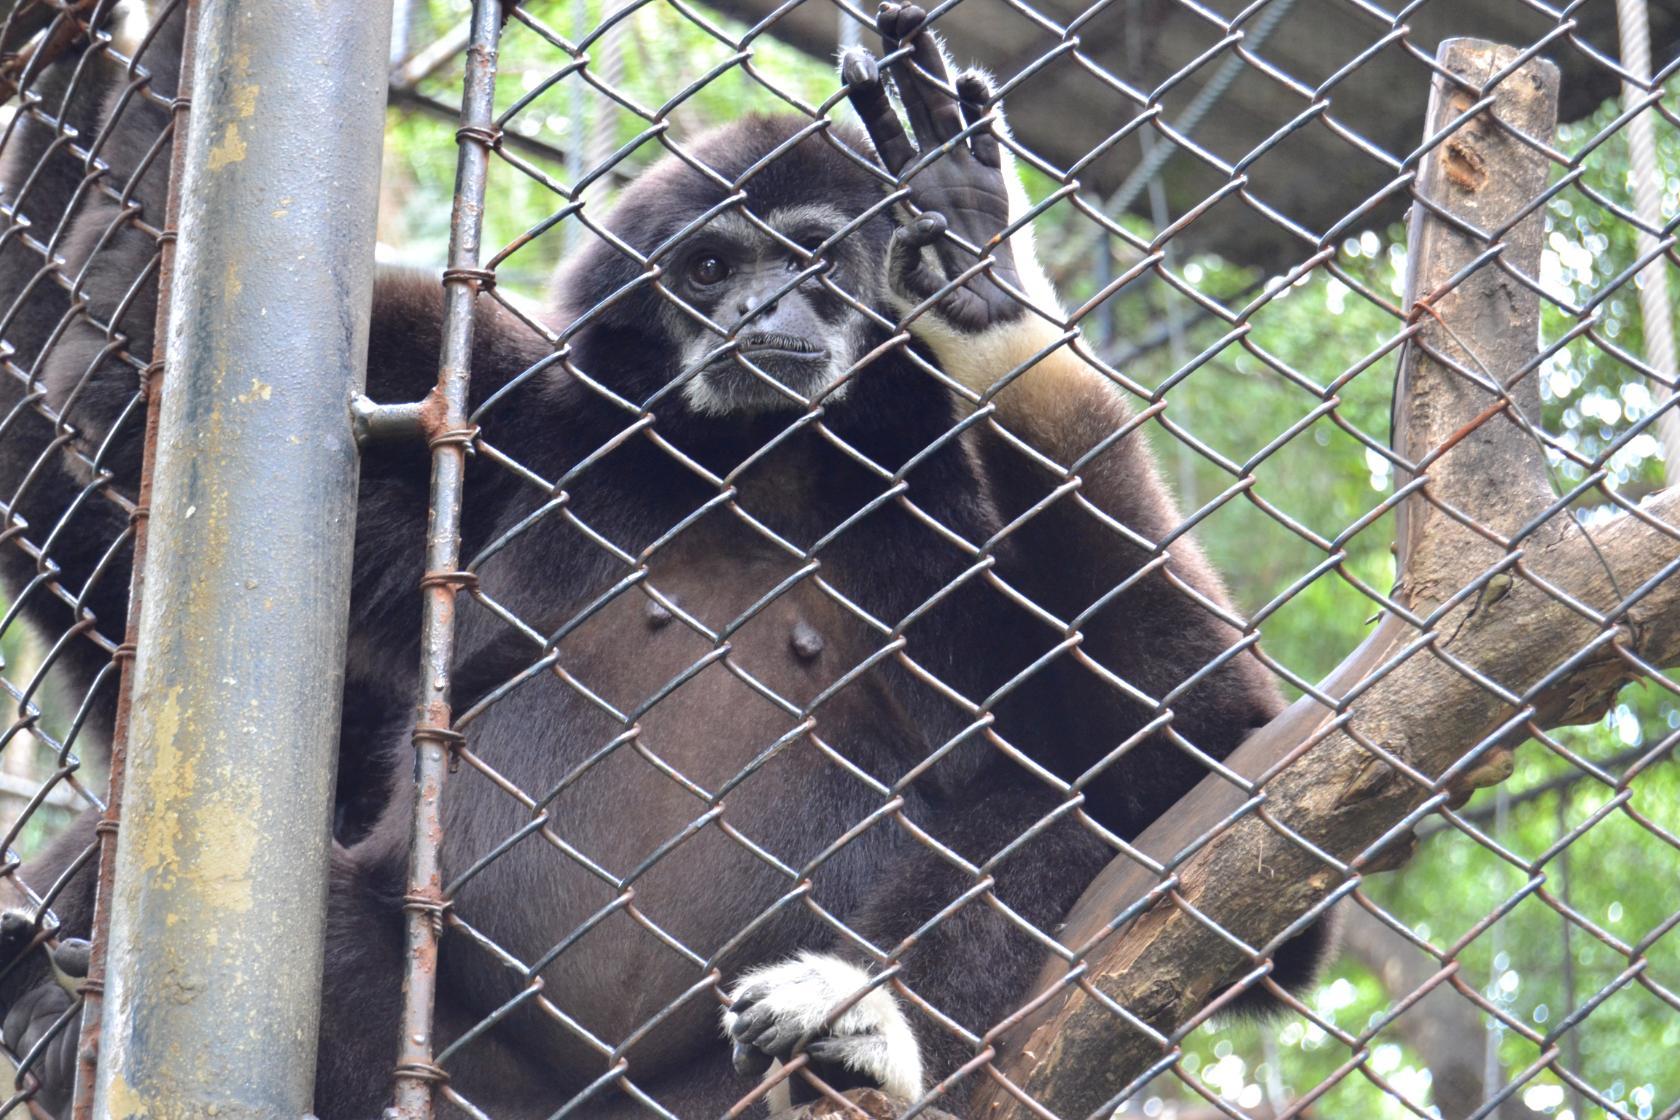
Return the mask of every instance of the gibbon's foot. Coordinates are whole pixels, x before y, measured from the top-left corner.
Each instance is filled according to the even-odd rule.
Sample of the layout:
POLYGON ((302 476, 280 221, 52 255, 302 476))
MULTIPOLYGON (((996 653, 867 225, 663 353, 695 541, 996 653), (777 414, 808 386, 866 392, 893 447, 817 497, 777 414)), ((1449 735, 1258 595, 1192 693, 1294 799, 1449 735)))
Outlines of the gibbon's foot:
MULTIPOLYGON (((754 969, 743 975, 729 993, 731 1003, 723 1013, 723 1030, 732 1042, 735 1068, 745 1076, 762 1076, 774 1061, 787 1061, 797 1052, 808 1055, 810 1071, 838 1092, 854 1088, 876 1088, 901 1099, 914 1100, 922 1093, 922 1066, 919 1048, 908 1021, 895 998, 881 986, 871 989, 869 972, 836 956, 807 952, 791 960, 754 969)), ((814 1098, 815 1093, 802 1077, 795 1075, 788 1081, 792 1103, 814 1098)))
POLYGON ((1447 786, 1449 807, 1456 810, 1468 802, 1477 790, 1498 785, 1510 777, 1515 767, 1514 749, 1509 747, 1497 747, 1486 750, 1473 766, 1457 775, 1447 786))
POLYGON ((953 79, 940 43, 925 25, 926 13, 918 6, 883 3, 876 17, 893 80, 913 131, 908 136, 888 94, 876 59, 862 48, 847 53, 841 67, 848 95, 886 169, 905 182, 910 191, 903 222, 889 244, 888 273, 894 292, 914 305, 928 304, 932 313, 959 332, 973 334, 1019 319, 1026 311, 1020 296, 1022 281, 1010 242, 1003 236, 1010 222, 1009 175, 999 141, 1003 126, 988 77, 972 70, 953 79))
MULTIPOLYGON (((40 940, 33 917, 21 911, 7 911, 0 919, 0 975, 26 977, 20 992, 14 983, 0 983, 0 1034, 10 1054, 24 1060, 77 1003, 76 988, 88 970, 89 944, 86 940, 65 938, 49 951, 40 940), (43 953, 50 970, 31 973, 25 956, 36 951, 43 953)), ((73 1090, 80 1033, 80 1014, 72 1016, 29 1063, 28 1072, 37 1086, 32 1101, 49 1115, 62 1115, 68 1108, 73 1090)))

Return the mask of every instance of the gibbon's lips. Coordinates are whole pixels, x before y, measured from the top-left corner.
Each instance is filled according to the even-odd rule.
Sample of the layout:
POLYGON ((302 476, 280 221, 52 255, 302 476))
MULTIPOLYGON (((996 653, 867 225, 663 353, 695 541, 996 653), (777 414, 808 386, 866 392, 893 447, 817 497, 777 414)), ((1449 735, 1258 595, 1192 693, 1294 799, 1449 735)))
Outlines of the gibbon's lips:
POLYGON ((741 336, 737 350, 739 354, 751 357, 767 356, 778 358, 807 359, 822 359, 827 357, 828 351, 797 335, 767 332, 761 332, 741 336))

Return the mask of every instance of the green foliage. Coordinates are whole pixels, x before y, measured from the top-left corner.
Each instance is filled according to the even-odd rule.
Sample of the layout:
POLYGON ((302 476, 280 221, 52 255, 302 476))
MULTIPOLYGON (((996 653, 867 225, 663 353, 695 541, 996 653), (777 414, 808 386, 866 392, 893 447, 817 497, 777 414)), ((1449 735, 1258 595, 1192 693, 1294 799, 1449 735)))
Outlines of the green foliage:
MULTIPOLYGON (((1622 277, 1639 259, 1635 227, 1598 200, 1633 210, 1627 132, 1615 125, 1621 107, 1610 101, 1590 117, 1559 128, 1558 145, 1564 151, 1585 150, 1604 137, 1583 163, 1580 181, 1553 200, 1548 209, 1547 249, 1541 279, 1547 290, 1562 299, 1543 304, 1543 346, 1550 346, 1581 326, 1580 308, 1596 305, 1594 334, 1575 338, 1541 366, 1541 390, 1547 402, 1546 427, 1579 456, 1596 460, 1654 410, 1653 388, 1610 348, 1641 356, 1644 338, 1636 288, 1622 277)), ((1610 472, 1606 485, 1641 493, 1662 485, 1662 451, 1650 426, 1610 453, 1603 464, 1610 472)), ((1657 118, 1658 158, 1664 219, 1671 222, 1680 208, 1680 138, 1673 126, 1657 118)), ((1566 482, 1576 482, 1588 473, 1579 463, 1563 460, 1558 471, 1566 482)), ((1680 297, 1673 268, 1665 265, 1671 295, 1680 297)), ((1667 102, 1673 105, 1680 83, 1670 83, 1667 102)), ((1679 301, 1669 326, 1680 324, 1679 301)))

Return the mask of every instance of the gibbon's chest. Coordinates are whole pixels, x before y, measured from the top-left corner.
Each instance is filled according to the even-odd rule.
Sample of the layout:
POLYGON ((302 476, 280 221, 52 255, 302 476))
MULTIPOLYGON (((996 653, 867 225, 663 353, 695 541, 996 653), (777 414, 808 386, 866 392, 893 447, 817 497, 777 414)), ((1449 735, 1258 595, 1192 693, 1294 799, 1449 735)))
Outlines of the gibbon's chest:
POLYGON ((732 511, 719 508, 658 548, 648 559, 646 579, 612 597, 560 642, 560 661, 577 680, 612 708, 635 719, 644 743, 701 786, 714 788, 804 723, 823 724, 870 713, 885 719, 870 673, 847 676, 870 661, 884 643, 828 585, 831 578, 849 586, 862 581, 863 573, 837 570, 838 557, 813 566, 777 545, 732 511))
MULTIPOLYGON (((655 470, 615 472, 633 483, 576 492, 573 509, 626 555, 645 557, 645 574, 615 563, 591 569, 584 579, 550 579, 524 590, 537 597, 565 590, 567 600, 527 612, 549 633, 566 630, 557 652, 568 682, 559 703, 558 754, 570 759, 623 735, 635 738, 641 756, 707 791, 731 788, 746 767, 792 768, 807 789, 859 782, 840 773, 855 765, 890 782, 926 750, 922 732, 882 681, 883 628, 906 615, 970 562, 887 495, 885 483, 829 447, 789 440, 748 466, 729 473, 734 501, 717 503, 715 491, 695 492, 692 477, 666 480, 655 470)), ((533 537, 525 544, 553 556, 594 555, 599 547, 556 530, 552 540, 533 537)), ((927 507, 941 507, 952 484, 916 476, 910 486, 927 507)), ((497 599, 518 605, 513 589, 497 588, 497 599)))
MULTIPOLYGON (((866 532, 858 548, 822 549, 823 564, 814 571, 728 508, 719 507, 651 551, 640 583, 605 595, 623 576, 581 587, 545 625, 587 614, 558 642, 557 667, 565 679, 536 678, 491 708, 474 741, 504 776, 524 789, 555 791, 545 805, 550 828, 570 848, 613 875, 636 875, 636 904, 654 923, 704 955, 718 951, 740 932, 742 915, 766 912, 790 885, 758 852, 770 853, 784 867, 803 867, 847 834, 883 801, 878 787, 859 778, 859 769, 888 784, 927 751, 921 734, 871 668, 886 641, 822 585, 832 581, 851 591, 880 576, 869 557, 878 535, 866 532), (728 893, 694 890, 696 882, 729 882, 728 893)), ((562 911, 540 922, 524 910, 474 915, 499 941, 535 958, 551 943, 551 929, 580 926, 611 902, 611 892, 567 857, 538 844, 519 844, 495 862, 496 873, 520 884, 541 884, 542 904, 562 911)), ((554 987, 578 996, 607 984, 587 1001, 601 1010, 600 1030, 627 1031, 697 980, 687 966, 623 921, 611 920, 601 930, 638 981, 639 995, 628 1001, 615 970, 571 973, 554 987)), ((513 801, 497 802, 504 816, 452 822, 463 864, 525 825, 513 801)), ((818 896, 844 910, 851 884, 828 870, 817 876, 818 896)), ((870 861, 896 837, 889 829, 849 845, 849 861, 870 861)))
MULTIPOLYGON (((886 641, 868 619, 896 619, 923 589, 898 589, 895 582, 916 565, 915 557, 905 555, 923 542, 906 540, 906 515, 890 502, 878 501, 886 484, 819 439, 787 439, 750 464, 732 472, 713 466, 731 482, 733 501, 718 503, 715 491, 695 492, 692 474, 656 483, 656 470, 633 472, 633 482, 577 498, 602 508, 584 511, 584 521, 619 530, 608 533, 626 553, 646 556, 646 578, 605 604, 567 643, 599 663, 604 692, 615 706, 641 708, 658 693, 662 706, 679 691, 736 697, 743 689, 778 711, 802 710, 871 655, 886 641)), ((742 696, 730 717, 759 707, 742 696)), ((597 577, 588 581, 591 600, 607 589, 597 577)))
MULTIPOLYGON (((548 749, 523 762, 532 769, 517 780, 545 789, 573 770, 584 770, 550 805, 554 827, 565 841, 617 875, 659 858, 637 885, 639 903, 692 944, 715 949, 738 927, 740 899, 698 905, 683 884, 719 876, 722 865, 755 908, 769 905, 786 884, 740 845, 707 827, 661 857, 662 848, 717 808, 724 823, 791 866, 799 866, 836 840, 881 798, 850 770, 858 766, 889 782, 904 766, 917 736, 867 667, 878 646, 810 577, 789 582, 799 563, 730 533, 702 531, 656 552, 644 583, 614 597, 560 642, 559 664, 591 697, 557 680, 538 683, 568 714, 543 737, 548 749)), ((543 714, 533 709, 523 726, 534 727, 543 714)))

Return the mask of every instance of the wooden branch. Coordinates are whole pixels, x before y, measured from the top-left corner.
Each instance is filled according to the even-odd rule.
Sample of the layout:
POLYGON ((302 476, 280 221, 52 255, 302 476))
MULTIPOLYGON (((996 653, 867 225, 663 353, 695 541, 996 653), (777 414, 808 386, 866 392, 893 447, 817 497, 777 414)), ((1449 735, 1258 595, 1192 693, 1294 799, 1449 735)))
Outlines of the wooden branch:
MULTIPOLYGON (((856 1089, 840 1094, 844 1103, 826 1099, 774 1112, 768 1120, 897 1120, 903 1110, 900 1104, 879 1091, 871 1089, 856 1089)), ((957 1120, 949 1114, 937 1109, 927 1109, 917 1115, 925 1120, 957 1120)))
MULTIPOLYGON (((1454 39, 1441 44, 1437 60, 1443 70, 1462 77, 1460 86, 1437 74, 1432 90, 1424 140, 1433 145, 1420 170, 1409 229, 1407 291, 1412 334, 1402 358, 1394 392, 1392 444, 1426 479, 1423 493, 1399 506, 1396 532, 1403 596, 1413 610, 1432 610, 1463 586, 1466 577, 1504 557, 1509 536, 1552 505, 1555 498, 1537 432, 1541 416, 1538 376, 1532 371, 1539 334, 1538 299, 1517 277, 1538 278, 1544 225, 1539 200, 1548 181, 1549 162, 1526 138, 1549 142, 1556 122, 1557 71, 1549 62, 1532 61, 1491 90, 1492 110, 1464 117, 1480 100, 1475 92, 1512 63, 1519 52, 1474 40, 1454 39)), ((1397 472, 1397 488, 1403 490, 1420 473, 1405 468, 1397 472)))
MULTIPOLYGON (((1440 63, 1462 83, 1437 78, 1427 135, 1433 139, 1415 191, 1411 255, 1412 333, 1397 390, 1395 441, 1414 486, 1404 502, 1399 530, 1403 580, 1394 611, 1318 690, 1332 705, 1308 696, 1248 740, 1228 762, 1245 786, 1212 775, 1136 842, 1162 869, 1119 857, 1086 891, 1060 935, 1070 961, 1053 960, 1040 978, 1040 999, 1014 1030, 990 1040, 1002 1050, 967 1110, 970 1117, 1101 1116, 1142 1085, 1224 988, 1258 968, 1283 941, 1407 835, 1408 816, 1441 800, 1487 756, 1522 735, 1525 719, 1544 725, 1581 719, 1602 710, 1629 672, 1608 636, 1663 664, 1680 656, 1680 581, 1658 581, 1635 605, 1622 598, 1680 560, 1680 538, 1633 515, 1598 530, 1596 546, 1566 513, 1544 517, 1553 502, 1542 451, 1529 426, 1540 414, 1531 363, 1539 324, 1536 299, 1514 274, 1538 276, 1546 159, 1522 137, 1549 138, 1555 118, 1557 71, 1533 60, 1480 91, 1518 58, 1511 49, 1460 39, 1442 45, 1440 63), (1551 592, 1550 583, 1603 615, 1589 618, 1551 592)), ((1657 516, 1680 505, 1666 496, 1652 511, 1657 516)))

